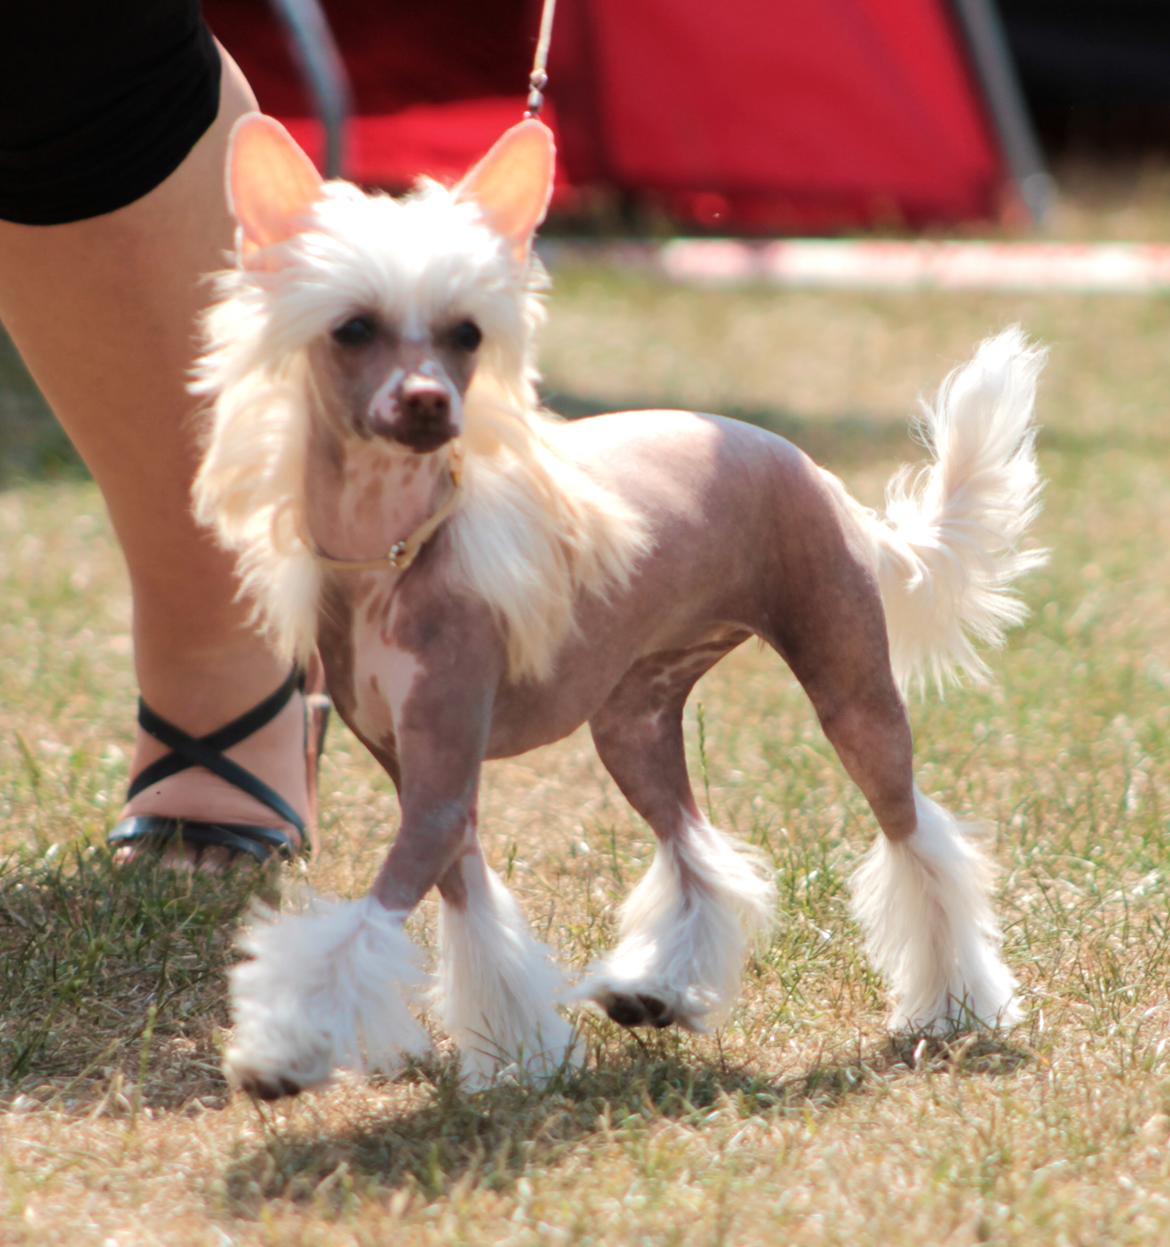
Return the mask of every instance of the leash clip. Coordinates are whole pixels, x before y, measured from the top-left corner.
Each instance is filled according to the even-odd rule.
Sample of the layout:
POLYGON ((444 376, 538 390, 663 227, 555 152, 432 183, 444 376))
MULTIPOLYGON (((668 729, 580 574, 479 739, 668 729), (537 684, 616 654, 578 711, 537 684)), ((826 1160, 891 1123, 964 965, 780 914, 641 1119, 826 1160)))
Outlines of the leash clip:
POLYGON ((525 117, 533 119, 537 118, 544 102, 544 93, 548 83, 547 65, 551 40, 556 0, 543 0, 540 24, 532 71, 530 75, 525 117))
POLYGON ((542 69, 535 69, 530 76, 529 85, 530 89, 527 99, 525 117, 534 119, 538 117, 544 102, 544 97, 543 93, 548 84, 548 74, 542 69))

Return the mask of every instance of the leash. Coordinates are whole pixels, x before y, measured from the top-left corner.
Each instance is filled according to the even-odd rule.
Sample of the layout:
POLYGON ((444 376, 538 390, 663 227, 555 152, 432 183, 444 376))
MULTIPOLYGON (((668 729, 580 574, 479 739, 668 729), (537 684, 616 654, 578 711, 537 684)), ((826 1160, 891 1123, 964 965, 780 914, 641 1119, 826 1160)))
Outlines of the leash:
POLYGON ((552 34, 556 0, 543 0, 541 19, 533 67, 529 80, 529 89, 525 117, 534 119, 538 117, 544 102, 544 93, 548 84, 547 64, 552 34))
POLYGON ((337 571, 371 571, 392 569, 403 573, 409 569, 427 542, 457 509, 460 503, 463 469, 463 449, 460 441, 456 438, 450 444, 447 468, 451 490, 443 505, 405 538, 394 543, 385 554, 368 559, 346 559, 333 556, 322 550, 304 528, 299 538, 316 560, 337 571))

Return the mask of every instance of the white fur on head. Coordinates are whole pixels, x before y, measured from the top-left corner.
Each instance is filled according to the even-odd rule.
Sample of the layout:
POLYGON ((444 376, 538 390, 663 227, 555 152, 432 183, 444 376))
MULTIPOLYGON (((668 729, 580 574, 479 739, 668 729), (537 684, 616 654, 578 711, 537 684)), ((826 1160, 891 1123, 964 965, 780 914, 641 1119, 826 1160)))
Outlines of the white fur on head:
POLYGON ((414 948, 402 928, 403 915, 389 913, 372 895, 357 901, 333 901, 306 893, 299 912, 279 914, 258 905, 238 944, 251 958, 232 968, 231 991, 235 1031, 224 1065, 231 1080, 249 1090, 270 1096, 306 1088, 326 1080, 336 1068, 394 1072, 407 1055, 420 1055, 429 1049, 428 1037, 407 1009, 402 993, 423 983, 414 948))
MULTIPOLYGON (((529 237, 547 202, 552 157, 543 126, 512 131, 454 192, 429 182, 403 200, 364 194, 346 183, 325 183, 310 205, 289 206, 289 235, 268 223, 263 264, 244 264, 219 276, 216 303, 205 320, 206 345, 192 389, 212 400, 210 431, 194 490, 196 513, 238 557, 243 587, 280 652, 304 658, 314 645, 319 572, 302 543, 307 437, 319 400, 307 360, 307 347, 356 310, 373 311, 393 324, 428 324, 440 316, 473 319, 484 333, 474 381, 465 403, 466 490, 461 512, 451 525, 457 579, 485 600, 506 632, 514 676, 546 673, 571 624, 573 594, 580 590, 599 592, 627 577, 646 544, 642 524, 630 508, 591 481, 557 449, 556 422, 537 411, 532 338, 541 318, 542 271, 536 259, 520 258, 515 231, 529 237), (515 172, 526 192, 516 201, 506 195, 508 170, 515 172), (511 234, 498 234, 492 220, 503 221, 511 234)), ((252 136, 268 162, 297 159, 262 126, 252 136)), ((269 206, 253 215, 268 222, 280 212, 269 206)), ((250 183, 239 170, 232 175, 244 189, 250 183)), ((305 189, 295 169, 286 179, 305 189)))
POLYGON ((727 1015, 738 993, 745 958, 752 944, 766 937, 774 922, 775 889, 759 851, 735 842, 703 820, 687 819, 680 835, 658 845, 652 865, 622 906, 619 942, 579 987, 579 994, 605 1006, 614 995, 649 996, 663 1002, 676 1023, 699 1032, 709 1029, 727 1015))
POLYGON ((896 843, 881 834, 851 879, 854 914, 865 935, 867 951, 875 967, 889 982, 895 1002, 890 1029, 944 1033, 973 1026, 1010 1025, 1019 1019, 1014 979, 998 955, 1000 937, 990 903, 991 866, 971 840, 972 827, 959 824, 946 810, 916 791, 918 826, 912 835, 896 843))
POLYGON ((472 1088, 483 1087, 509 1071, 542 1082, 567 1063, 580 1062, 573 1028, 554 1008, 565 996, 566 982, 544 946, 535 940, 512 894, 476 854, 463 860, 462 875, 466 888, 465 909, 444 901, 439 911, 440 975, 433 998, 446 1029, 459 1043, 463 1075, 472 1088))

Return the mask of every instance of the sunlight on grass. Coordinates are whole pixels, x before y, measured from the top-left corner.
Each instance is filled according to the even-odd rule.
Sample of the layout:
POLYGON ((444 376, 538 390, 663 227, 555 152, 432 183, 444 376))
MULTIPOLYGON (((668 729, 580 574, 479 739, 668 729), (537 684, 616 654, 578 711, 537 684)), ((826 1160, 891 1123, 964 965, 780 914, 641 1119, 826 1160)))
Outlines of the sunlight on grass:
MULTIPOLYGON (((719 1035, 628 1034, 592 1014, 581 1018, 590 1067, 543 1096, 508 1088, 471 1097, 458 1090, 448 1048, 395 1081, 345 1082, 296 1102, 260 1109, 229 1095, 219 1071, 232 934, 249 886, 113 871, 101 845, 124 788, 133 706, 125 580, 94 487, 31 459, 0 494, 0 637, 0 1241, 7 1243, 647 1243, 1146 1244, 1170 1240, 1170 930, 1165 907, 1170 861, 1170 441, 1165 407, 1170 305, 1165 300, 683 291, 606 273, 568 272, 560 279, 544 358, 548 395, 572 411, 666 403, 750 414, 798 441, 875 505, 894 466, 917 455, 903 428, 917 401, 984 335, 1015 320, 1053 348, 1040 399, 1041 463, 1049 484, 1037 538, 1053 559, 1025 585, 1033 616, 993 661, 997 683, 913 704, 921 784, 964 815, 984 819, 996 861, 1007 959, 1022 980, 1027 1020, 1012 1034, 941 1043, 891 1042, 882 1029, 885 1004, 847 915, 845 879, 876 830, 791 677, 774 656, 748 644, 701 681, 685 725, 696 783, 716 822, 765 850, 781 897, 778 935, 750 963, 740 1007, 719 1035)), ((616 906, 651 860, 651 838, 611 785, 583 732, 540 754, 489 767, 480 812, 489 851, 541 933, 578 972, 613 939, 616 906)), ((336 729, 322 768, 325 852, 309 873, 319 889, 351 896, 366 888, 397 822, 390 785, 349 735, 336 729)), ((434 913, 429 903, 415 922, 419 942, 431 946, 434 913)))

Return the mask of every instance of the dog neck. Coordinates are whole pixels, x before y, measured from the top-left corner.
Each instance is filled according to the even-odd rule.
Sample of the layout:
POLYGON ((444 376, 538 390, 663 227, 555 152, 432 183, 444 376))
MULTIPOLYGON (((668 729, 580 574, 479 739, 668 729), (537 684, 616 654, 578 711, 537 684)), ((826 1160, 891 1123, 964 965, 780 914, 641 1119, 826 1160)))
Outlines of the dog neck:
POLYGON ((404 572, 445 520, 456 510, 460 500, 462 449, 457 441, 426 455, 409 453, 378 440, 339 439, 329 430, 313 429, 310 435, 306 472, 302 541, 322 566, 338 572, 392 570, 404 572))

